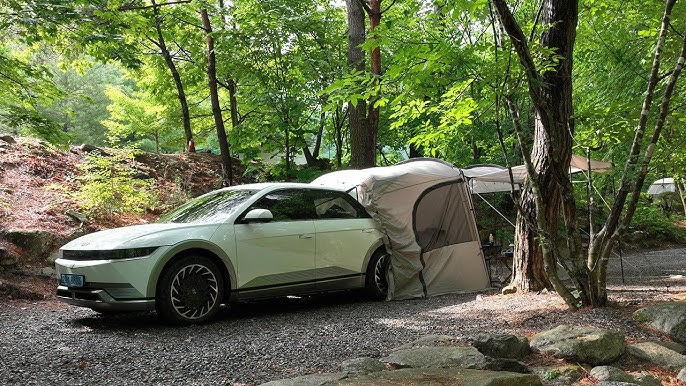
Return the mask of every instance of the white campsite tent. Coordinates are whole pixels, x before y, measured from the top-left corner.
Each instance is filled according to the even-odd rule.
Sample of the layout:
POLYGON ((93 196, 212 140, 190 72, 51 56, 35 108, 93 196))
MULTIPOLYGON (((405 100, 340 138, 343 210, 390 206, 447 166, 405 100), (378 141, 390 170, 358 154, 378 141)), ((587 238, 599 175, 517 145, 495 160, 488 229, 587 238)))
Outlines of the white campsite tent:
POLYGON ((357 197, 388 237, 391 260, 391 269, 389 273, 389 299, 402 299, 433 296, 447 293, 485 289, 491 285, 477 230, 471 200, 464 175, 461 170, 440 160, 421 158, 412 159, 396 165, 358 170, 346 170, 329 173, 314 180, 311 184, 327 186, 334 185, 357 191, 357 197))
POLYGON ((677 188, 676 184, 673 178, 663 178, 655 181, 648 187, 647 194, 656 196, 666 192, 676 192, 677 188))

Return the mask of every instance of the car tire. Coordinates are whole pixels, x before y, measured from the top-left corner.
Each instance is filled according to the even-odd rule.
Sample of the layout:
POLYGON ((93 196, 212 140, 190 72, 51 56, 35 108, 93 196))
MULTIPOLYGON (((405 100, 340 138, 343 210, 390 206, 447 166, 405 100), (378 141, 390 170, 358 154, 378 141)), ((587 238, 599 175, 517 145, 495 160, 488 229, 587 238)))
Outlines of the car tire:
POLYGON ((368 297, 374 300, 382 300, 387 298, 389 286, 388 283, 388 273, 390 266, 390 255, 383 249, 379 249, 374 254, 370 260, 366 273, 365 286, 366 293, 368 297))
POLYGON ((224 285, 221 273, 214 262, 205 256, 193 255, 188 255, 173 262, 162 272, 158 284, 156 299, 156 309, 159 315, 165 319, 175 324, 192 324, 205 322, 213 317, 219 308, 224 298, 224 285))

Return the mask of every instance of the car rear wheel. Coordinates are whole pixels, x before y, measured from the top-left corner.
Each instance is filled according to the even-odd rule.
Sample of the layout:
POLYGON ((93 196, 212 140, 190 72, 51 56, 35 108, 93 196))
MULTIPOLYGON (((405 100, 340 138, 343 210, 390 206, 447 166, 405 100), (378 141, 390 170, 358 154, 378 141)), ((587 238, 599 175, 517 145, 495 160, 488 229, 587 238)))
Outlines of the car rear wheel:
POLYGON ((224 287, 221 274, 215 263, 207 257, 195 255, 188 255, 174 262, 163 271, 158 286, 156 302, 156 309, 162 317, 176 324, 185 324, 200 323, 211 319, 220 307, 224 294, 224 287))
POLYGON ((376 300, 381 300, 386 298, 388 294, 388 273, 390 266, 390 255, 384 250, 380 248, 372 257, 368 266, 366 274, 366 292, 369 297, 376 300))

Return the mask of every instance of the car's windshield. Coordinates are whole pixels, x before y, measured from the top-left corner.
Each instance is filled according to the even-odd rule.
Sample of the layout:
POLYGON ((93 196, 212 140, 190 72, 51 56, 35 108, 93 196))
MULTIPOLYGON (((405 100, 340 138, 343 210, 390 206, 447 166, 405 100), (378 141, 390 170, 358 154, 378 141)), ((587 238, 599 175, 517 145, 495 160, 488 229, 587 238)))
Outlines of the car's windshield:
POLYGON ((238 207, 250 197, 255 194, 258 190, 239 189, 237 190, 225 190, 216 192, 201 196, 187 203, 181 207, 161 217, 157 222, 162 223, 172 222, 173 223, 217 223, 225 221, 238 207))

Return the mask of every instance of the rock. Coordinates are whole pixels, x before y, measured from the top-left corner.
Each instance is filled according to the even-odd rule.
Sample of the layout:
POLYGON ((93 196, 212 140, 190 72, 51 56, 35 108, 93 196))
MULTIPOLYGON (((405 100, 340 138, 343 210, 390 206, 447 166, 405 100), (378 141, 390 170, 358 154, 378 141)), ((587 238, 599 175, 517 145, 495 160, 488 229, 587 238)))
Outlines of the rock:
POLYGON ((682 382, 686 382, 686 368, 682 368, 679 372, 677 376, 677 379, 682 382))
POLYGON ((590 372, 590 376, 600 381, 630 382, 634 382, 634 377, 620 369, 615 367, 609 366, 595 366, 590 372))
POLYGON ((638 310, 634 312, 634 319, 648 324, 652 327, 667 333, 671 337, 681 343, 686 343, 686 302, 679 302, 673 301, 652 305, 638 310))
POLYGON ((24 253, 33 257, 46 257, 53 249, 54 238, 52 234, 46 231, 36 230, 10 230, 5 233, 4 238, 8 241, 23 249, 24 253))
POLYGON ((478 334, 472 343, 473 346, 479 350, 484 355, 496 358, 524 359, 531 351, 528 339, 508 334, 478 334))
POLYGON ((684 354, 686 351, 686 346, 683 345, 675 342, 651 341, 653 342, 681 354, 684 354))
POLYGON ((10 267, 15 266, 18 262, 17 258, 13 256, 7 256, 0 258, 0 267, 10 267))
POLYGON ((50 267, 42 267, 44 268, 37 269, 35 270, 35 274, 39 276, 51 277, 55 277, 56 276, 56 272, 54 268, 50 267))
POLYGON ((456 337, 445 335, 428 335, 411 342, 401 345, 393 350, 400 350, 420 347, 424 347, 445 346, 454 344, 457 339, 456 337))
POLYGON ((399 350, 393 352, 388 356, 379 360, 396 368, 410 367, 415 368, 427 368, 431 367, 442 368, 449 368, 451 367, 460 368, 481 369, 485 367, 487 363, 486 357, 473 347, 421 347, 409 349, 399 350))
POLYGON ((547 383, 552 386, 565 386, 573 384, 580 379, 585 374, 585 369, 578 365, 563 365, 565 366, 538 367, 531 370, 547 383))
POLYGON ((644 372, 636 376, 629 374, 618 368, 610 366, 598 366, 593 368, 590 372, 590 376, 600 381, 636 384, 643 386, 661 386, 662 384, 660 380, 647 373, 644 372))
POLYGON ((290 379, 285 379, 272 381, 262 384, 262 386, 318 386, 331 384, 346 377, 345 373, 341 372, 339 373, 332 373, 314 374, 302 376, 290 379))
POLYGON ((75 211, 69 210, 68 210, 64 213, 68 216, 77 221, 81 223, 85 223, 87 219, 85 215, 82 214, 75 211))
POLYGON ((506 386, 510 385, 525 386, 542 386, 541 380, 535 374, 523 374, 507 372, 499 372, 471 369, 455 369, 424 368, 420 369, 402 369, 394 371, 386 371, 351 377, 331 382, 326 385, 371 386, 428 385, 457 385, 480 386, 506 386))
POLYGON ((562 325, 551 330, 538 333, 531 339, 530 344, 532 348, 556 357, 572 361, 598 365, 608 364, 617 360, 627 350, 624 335, 620 332, 592 327, 585 327, 562 325))
POLYGON ((665 367, 676 370, 686 367, 686 356, 682 355, 659 344, 652 342, 643 342, 629 345, 628 350, 630 354, 644 361, 650 362, 665 367))
POLYGON ((99 152, 104 155, 106 155, 106 153, 104 153, 102 149, 93 145, 87 144, 84 143, 78 147, 78 149, 84 152, 90 153, 91 152, 99 152))
POLYGON ((599 383, 595 386, 641 386, 637 384, 630 382, 626 382, 608 381, 604 381, 599 383))
POLYGON ((497 358, 487 357, 487 363, 484 368, 485 370, 500 371, 517 372, 515 373, 529 374, 533 372, 527 367, 527 365, 515 359, 505 358, 497 358))
POLYGON ((341 365, 341 371, 349 373, 361 373, 366 374, 374 372, 382 371, 386 370, 386 366, 382 362, 377 359, 368 357, 361 357, 344 361, 341 365))
POLYGON ((517 287, 513 285, 509 285, 502 288, 501 292, 502 295, 507 295, 516 293, 517 291, 517 287))
POLYGON ((662 386, 662 382, 657 378, 646 372, 642 372, 641 374, 634 376, 635 382, 643 386, 662 386))
POLYGON ((15 144, 16 142, 16 141, 12 136, 8 135, 2 135, 1 137, 0 135, 0 140, 1 140, 9 144, 15 144))

